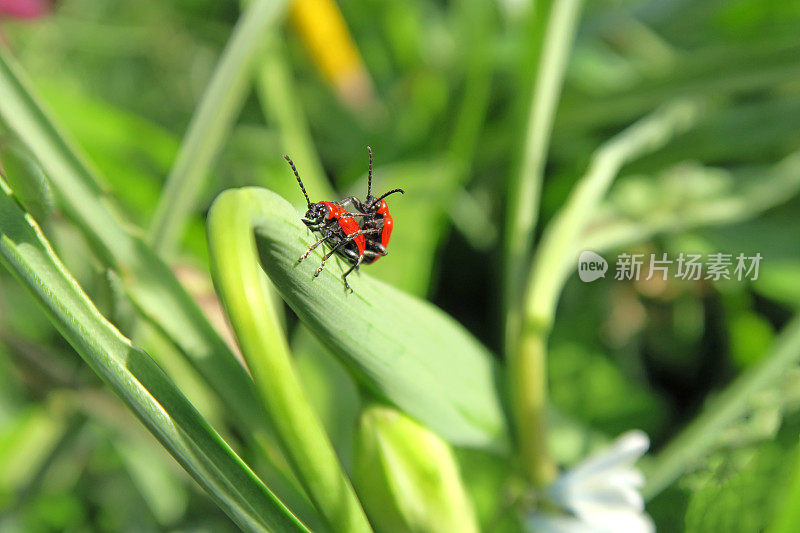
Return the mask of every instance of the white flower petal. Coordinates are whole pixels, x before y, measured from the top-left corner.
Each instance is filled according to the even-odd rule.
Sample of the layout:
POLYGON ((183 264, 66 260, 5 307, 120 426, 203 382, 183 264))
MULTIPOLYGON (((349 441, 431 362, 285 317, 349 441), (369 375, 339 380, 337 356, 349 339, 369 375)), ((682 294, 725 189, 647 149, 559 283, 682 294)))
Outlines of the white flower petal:
POLYGON ((609 470, 620 465, 632 466, 649 448, 649 439, 643 431, 634 430, 626 433, 621 436, 608 448, 578 463, 565 477, 575 480, 588 477, 599 472, 609 470))
POLYGON ((592 530, 610 533, 654 533, 655 527, 650 517, 643 513, 634 512, 629 510, 625 511, 621 510, 604 510, 606 511, 596 513, 588 520, 584 520, 592 530))
POLYGON ((554 513, 538 512, 528 516, 528 525, 535 531, 614 533, 650 533, 655 530, 652 521, 644 512, 644 501, 639 491, 644 484, 644 476, 633 466, 650 446, 647 435, 639 431, 631 431, 618 438, 610 447, 582 461, 571 470, 562 474, 547 490, 549 502, 574 515, 569 517, 554 513))
POLYGON ((630 487, 639 488, 643 487, 645 483, 644 475, 637 469, 633 467, 627 467, 625 468, 617 468, 610 470, 605 473, 609 479, 613 480, 614 484, 623 484, 630 487))
POLYGON ((566 509, 581 516, 582 510, 587 505, 594 505, 598 504, 602 506, 626 508, 639 512, 643 510, 644 504, 643 499, 637 490, 631 487, 622 486, 618 487, 608 486, 607 487, 583 488, 574 491, 566 503, 566 509))
POLYGON ((576 518, 553 515, 547 515, 543 513, 535 513, 529 516, 526 521, 527 531, 534 533, 653 533, 655 529, 653 522, 647 515, 623 511, 610 511, 595 516, 590 523, 576 518))

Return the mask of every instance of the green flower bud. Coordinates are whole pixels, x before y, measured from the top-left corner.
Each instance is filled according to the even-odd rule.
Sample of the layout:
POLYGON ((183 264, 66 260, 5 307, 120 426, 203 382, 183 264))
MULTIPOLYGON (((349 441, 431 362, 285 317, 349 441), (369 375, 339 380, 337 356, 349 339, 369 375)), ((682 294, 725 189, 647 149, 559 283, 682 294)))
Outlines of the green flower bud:
POLYGON ((469 533, 478 531, 475 513, 464 489, 453 453, 448 444, 426 428, 393 408, 373 405, 363 410, 357 434, 354 467, 354 482, 361 501, 375 530, 381 532, 416 532, 469 533))

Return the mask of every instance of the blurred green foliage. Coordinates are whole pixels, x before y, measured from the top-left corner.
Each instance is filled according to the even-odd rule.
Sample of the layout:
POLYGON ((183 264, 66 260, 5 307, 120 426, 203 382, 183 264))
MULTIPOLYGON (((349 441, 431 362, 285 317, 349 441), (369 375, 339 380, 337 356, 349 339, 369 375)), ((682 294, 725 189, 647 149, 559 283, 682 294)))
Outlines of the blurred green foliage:
MULTIPOLYGON (((800 5, 782 0, 629 0, 586 3, 556 116, 543 190, 542 217, 546 222, 559 209, 600 143, 669 99, 688 96, 702 100, 705 110, 696 126, 660 150, 627 165, 586 237, 610 221, 642 231, 641 237, 609 242, 606 257, 618 251, 762 253, 760 278, 753 283, 669 282, 660 287, 608 279, 585 285, 571 278, 564 292, 551 341, 549 385, 554 408, 553 453, 565 464, 630 427, 644 428, 658 451, 728 383, 759 361, 800 303, 800 179, 796 155, 800 149, 800 5)), ((302 111, 323 168, 338 192, 363 194, 367 143, 376 154, 376 188, 403 186, 407 194, 391 203, 397 225, 389 255, 368 272, 414 294, 426 296, 455 317, 497 353, 501 353, 500 255, 506 182, 519 157, 531 73, 523 1, 464 0, 449 2, 343 0, 339 3, 379 94, 379 109, 357 114, 337 102, 290 27, 280 29, 281 50, 297 89, 291 94, 302 111)), ((236 527, 117 402, 4 269, 0 275, 0 525, 1 531, 226 531, 236 527)), ((113 210, 123 212, 132 236, 144 235, 188 125, 239 14, 238 2, 140 0, 134 3, 63 0, 51 17, 25 22, 0 19, 3 37, 49 108, 98 169, 113 210)), ((714 451, 652 502, 651 511, 661 531, 763 530, 781 510, 796 505, 797 453, 798 385, 787 378, 770 398, 756 398, 748 418, 709 445, 714 451)), ((158 330, 135 329, 106 265, 66 214, 35 163, 9 132, 0 126, 0 158, 9 178, 42 186, 16 191, 85 291, 124 332, 168 355, 158 362, 259 475, 275 476, 251 435, 244 434, 197 369, 170 355, 176 341, 158 330)), ((303 200, 281 158, 283 132, 250 94, 203 190, 174 264, 204 310, 217 314, 209 284, 204 215, 213 198, 223 189, 246 185, 271 187, 300 208, 303 200)), ((352 468, 353 428, 359 407, 357 384, 289 314, 287 321, 302 378, 346 468, 352 468)), ((497 459, 473 450, 456 450, 482 526, 488 531, 510 521, 497 459)))

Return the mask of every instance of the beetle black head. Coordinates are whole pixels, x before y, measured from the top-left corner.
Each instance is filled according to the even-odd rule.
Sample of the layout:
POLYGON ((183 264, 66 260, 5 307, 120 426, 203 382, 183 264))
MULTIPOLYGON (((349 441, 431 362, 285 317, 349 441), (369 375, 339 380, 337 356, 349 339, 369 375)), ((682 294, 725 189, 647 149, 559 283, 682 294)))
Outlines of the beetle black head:
POLYGON ((323 222, 327 215, 327 209, 325 205, 321 203, 311 203, 298 172, 293 162, 289 157, 290 156, 284 154, 283 156, 291 167, 303 194, 307 202, 308 209, 302 221, 308 226, 314 226, 323 222))
POLYGON ((328 214, 328 208, 322 203, 317 203, 313 204, 309 204, 309 207, 302 221, 308 226, 317 225, 324 221, 328 214))

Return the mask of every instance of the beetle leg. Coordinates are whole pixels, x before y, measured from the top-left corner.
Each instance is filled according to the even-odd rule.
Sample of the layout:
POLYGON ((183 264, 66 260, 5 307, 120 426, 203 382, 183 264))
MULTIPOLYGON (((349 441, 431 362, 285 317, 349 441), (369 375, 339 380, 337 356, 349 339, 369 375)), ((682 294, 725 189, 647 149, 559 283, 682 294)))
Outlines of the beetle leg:
POLYGON ((305 253, 302 254, 298 260, 298 264, 299 263, 306 259, 312 251, 316 248, 321 244, 329 239, 332 235, 326 235, 314 243, 307 249, 305 253))
POLYGON ((353 196, 345 198, 338 203, 343 207, 347 204, 352 204, 358 211, 362 212, 357 214, 363 214, 363 207, 361 201, 357 198, 353 196))
POLYGON ((381 244, 379 243, 375 243, 372 250, 369 251, 373 252, 376 256, 380 257, 384 256, 388 254, 388 252, 385 247, 381 244))
POLYGON ((350 242, 357 237, 369 233, 374 233, 376 230, 361 230, 349 235, 344 239, 338 243, 324 256, 320 265, 313 275, 317 278, 322 271, 327 260, 342 246, 350 242))
POLYGON ((358 267, 366 255, 361 254, 355 264, 354 264, 343 274, 342 279, 345 286, 345 290, 349 290, 352 294, 354 292, 347 281, 347 277, 353 270, 358 268, 358 267))

